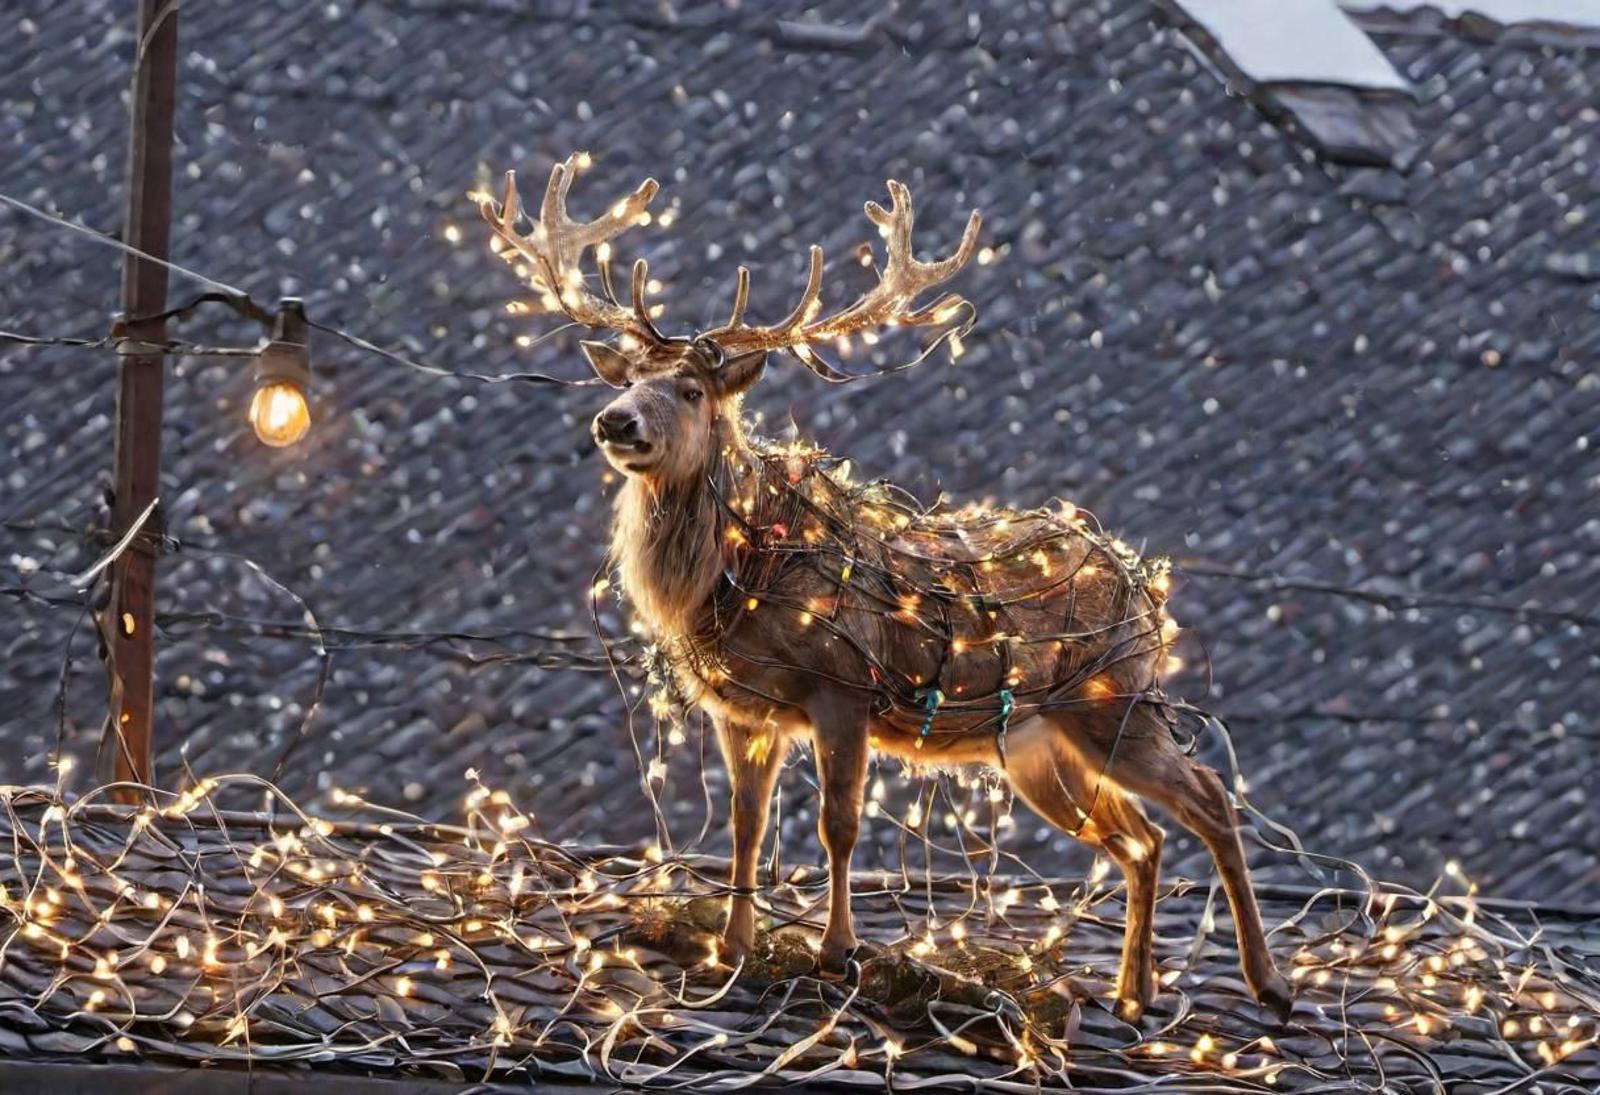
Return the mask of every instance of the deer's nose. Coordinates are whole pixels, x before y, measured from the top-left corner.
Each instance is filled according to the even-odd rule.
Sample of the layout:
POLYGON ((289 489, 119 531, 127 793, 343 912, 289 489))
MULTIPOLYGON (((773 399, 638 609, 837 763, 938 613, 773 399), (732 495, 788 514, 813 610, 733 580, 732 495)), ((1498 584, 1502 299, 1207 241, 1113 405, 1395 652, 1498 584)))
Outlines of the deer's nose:
POLYGON ((600 413, 594 421, 594 432, 597 439, 603 442, 627 444, 639 441, 640 423, 638 416, 631 411, 618 408, 610 408, 600 413))

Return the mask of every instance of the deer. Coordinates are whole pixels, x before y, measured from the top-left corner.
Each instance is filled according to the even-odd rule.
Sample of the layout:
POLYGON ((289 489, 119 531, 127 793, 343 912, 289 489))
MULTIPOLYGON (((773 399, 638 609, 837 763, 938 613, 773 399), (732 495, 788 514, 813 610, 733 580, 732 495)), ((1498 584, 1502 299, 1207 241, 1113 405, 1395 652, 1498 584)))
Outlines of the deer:
POLYGON ((580 343, 598 382, 617 391, 592 420, 592 437, 619 479, 609 553, 622 595, 667 667, 684 704, 709 716, 731 786, 732 859, 720 957, 733 966, 749 957, 756 942, 755 896, 771 801, 790 749, 810 745, 820 792, 818 831, 828 861, 828 908, 817 961, 824 976, 848 976, 858 945, 851 909, 851 867, 873 757, 897 759, 919 770, 987 769, 1046 822, 1108 855, 1125 877, 1125 931, 1115 989, 1117 1010, 1134 1022, 1157 992, 1152 926, 1164 836, 1141 803, 1158 805, 1199 838, 1213 858, 1229 903, 1244 977, 1256 1000, 1285 1022, 1293 999, 1269 949, 1241 843, 1236 808, 1220 774, 1192 757, 1173 730, 1180 708, 1161 688, 1177 626, 1166 610, 1168 565, 1142 558, 1069 503, 1035 509, 922 507, 884 481, 857 483, 847 466, 811 444, 763 441, 747 425, 741 405, 774 352, 783 352, 827 381, 846 379, 817 350, 852 336, 899 328, 950 329, 971 305, 952 292, 918 303, 957 274, 973 256, 982 219, 973 211, 953 255, 925 262, 913 253, 913 204, 907 187, 889 180, 890 207, 869 200, 864 211, 886 242, 875 284, 842 308, 823 309, 823 249, 811 246, 805 289, 787 317, 764 326, 748 319, 750 272, 739 266, 728 321, 690 336, 663 335, 647 297, 648 264, 635 260, 627 304, 618 298, 609 263, 612 239, 647 218, 658 183, 649 178, 593 221, 574 220, 566 204, 585 154, 555 164, 537 215, 525 232, 515 173, 506 173, 503 198, 480 197, 494 247, 546 300, 574 323, 616 336, 580 343), (581 265, 591 250, 598 268, 598 288, 581 265))

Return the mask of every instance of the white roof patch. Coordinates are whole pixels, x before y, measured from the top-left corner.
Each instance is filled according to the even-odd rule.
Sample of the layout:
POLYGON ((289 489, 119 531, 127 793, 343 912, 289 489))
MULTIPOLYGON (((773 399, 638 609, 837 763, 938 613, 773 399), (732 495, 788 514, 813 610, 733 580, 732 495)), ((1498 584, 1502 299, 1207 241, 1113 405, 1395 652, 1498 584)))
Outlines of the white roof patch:
POLYGON ((1486 17, 1503 26, 1523 24, 1549 24, 1600 29, 1600 0, 1342 0, 1347 11, 1372 12, 1386 10, 1403 13, 1430 7, 1451 19, 1474 14, 1486 17))
POLYGON ((1313 83, 1410 93, 1411 87, 1364 32, 1353 24, 1334 0, 1176 0, 1179 7, 1217 41, 1219 47, 1242 73, 1257 83, 1313 83))

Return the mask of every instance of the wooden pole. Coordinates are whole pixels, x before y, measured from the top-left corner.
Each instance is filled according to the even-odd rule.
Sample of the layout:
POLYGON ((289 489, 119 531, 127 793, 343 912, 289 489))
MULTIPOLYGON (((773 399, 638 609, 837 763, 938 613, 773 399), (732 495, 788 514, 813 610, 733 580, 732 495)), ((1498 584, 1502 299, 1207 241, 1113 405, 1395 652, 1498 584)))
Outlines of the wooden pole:
MULTIPOLYGON (((161 541, 160 508, 112 566, 110 600, 100 630, 108 637, 111 704, 101 746, 102 777, 152 784, 155 569, 161 541)), ((176 90, 178 0, 136 0, 138 11, 124 242, 159 260, 167 259, 170 235, 173 125, 176 90)), ((112 521, 114 535, 121 538, 158 496, 165 356, 128 352, 119 358, 112 521)), ((169 275, 166 266, 130 253, 124 257, 122 294, 127 336, 135 343, 161 344, 165 340, 166 322, 139 319, 165 311, 169 275)), ((131 790, 116 797, 137 802, 140 796, 131 790)))

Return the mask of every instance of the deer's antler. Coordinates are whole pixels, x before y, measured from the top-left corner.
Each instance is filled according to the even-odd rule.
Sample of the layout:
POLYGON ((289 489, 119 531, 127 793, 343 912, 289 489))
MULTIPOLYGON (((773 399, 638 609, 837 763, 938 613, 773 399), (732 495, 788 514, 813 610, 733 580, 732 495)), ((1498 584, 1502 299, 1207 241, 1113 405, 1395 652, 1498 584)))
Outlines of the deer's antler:
POLYGON ((811 246, 808 282, 800 301, 787 318, 772 326, 751 326, 744 321, 749 285, 749 269, 739 267, 733 311, 728 323, 704 334, 730 355, 761 349, 796 349, 812 342, 850 334, 859 330, 889 325, 924 326, 949 322, 968 302, 953 292, 921 307, 912 307, 918 296, 953 277, 970 259, 975 250, 982 215, 972 211, 955 254, 944 259, 925 263, 914 256, 911 237, 915 215, 910 193, 903 183, 888 181, 891 205, 887 211, 875 201, 866 202, 865 213, 881 230, 887 241, 886 261, 876 285, 850 305, 834 314, 818 318, 823 261, 821 247, 811 246))
POLYGON ((569 216, 566 205, 568 192, 584 154, 576 153, 552 169, 537 221, 526 235, 516 231, 522 207, 513 170, 506 173, 504 200, 481 199, 480 210, 498 236, 514 249, 508 260, 520 255, 531 263, 536 286, 551 293, 567 316, 587 326, 617 330, 657 344, 664 340, 650 318, 644 296, 647 271, 642 258, 633 265, 632 309, 621 304, 612 288, 608 263, 609 241, 639 222, 641 215, 660 187, 653 178, 646 178, 635 191, 593 221, 579 222, 569 216), (584 250, 597 248, 604 297, 594 295, 587 286, 581 267, 584 250))

